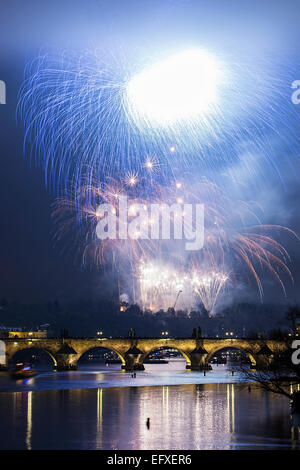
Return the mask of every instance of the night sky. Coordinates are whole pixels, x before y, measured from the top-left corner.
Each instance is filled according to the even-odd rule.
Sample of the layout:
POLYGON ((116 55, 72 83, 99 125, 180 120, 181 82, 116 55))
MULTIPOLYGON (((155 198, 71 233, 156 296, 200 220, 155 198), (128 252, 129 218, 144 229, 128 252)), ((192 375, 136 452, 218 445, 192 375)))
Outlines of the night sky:
MULTIPOLYGON (((80 49, 97 46, 111 50, 122 48, 132 57, 137 44, 149 54, 182 46, 201 45, 257 58, 257 60, 275 61, 289 71, 286 87, 283 92, 287 97, 287 108, 291 110, 291 132, 296 133, 300 130, 300 110, 289 102, 291 81, 300 79, 300 54, 296 51, 300 40, 299 19, 299 3, 291 1, 253 1, 249 2, 231 1, 217 1, 209 2, 181 0, 170 1, 154 0, 59 1, 43 2, 30 0, 26 2, 0 0, 0 80, 5 80, 7 87, 7 105, 0 105, 0 293, 0 298, 29 302, 44 299, 72 300, 78 298, 96 297, 103 288, 104 279, 101 273, 84 271, 69 258, 62 255, 60 248, 54 246, 52 233, 51 210, 53 195, 47 190, 43 171, 30 163, 23 150, 23 126, 16 118, 16 110, 19 88, 22 82, 25 64, 43 48, 65 48, 80 49)), ((292 147, 284 147, 281 142, 274 157, 280 169, 280 178, 266 168, 261 176, 260 189, 251 194, 252 183, 243 172, 243 168, 235 168, 235 173, 246 188, 243 195, 257 200, 264 206, 266 223, 286 225, 300 234, 299 204, 300 200, 299 172, 300 168, 300 141, 298 147, 297 140, 292 147), (289 164, 284 163, 288 152, 289 164)), ((284 237, 283 241, 291 256, 294 279, 294 288, 289 283, 287 303, 300 302, 300 242, 290 237, 284 237)), ((268 280, 265 285, 265 301, 285 302, 274 281, 268 280)), ((245 292, 239 291, 231 293, 235 300, 250 298, 259 302, 254 286, 245 292)))

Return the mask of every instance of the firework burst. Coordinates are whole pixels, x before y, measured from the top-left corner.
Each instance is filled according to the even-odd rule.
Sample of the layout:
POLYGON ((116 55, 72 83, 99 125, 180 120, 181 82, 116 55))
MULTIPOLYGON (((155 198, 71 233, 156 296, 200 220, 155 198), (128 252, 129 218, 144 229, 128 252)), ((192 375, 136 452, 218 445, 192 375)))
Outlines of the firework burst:
MULTIPOLYGON (((289 266, 289 255, 285 249, 276 239, 274 235, 284 232, 297 236, 290 229, 281 226, 263 225, 260 219, 262 212, 257 204, 231 200, 219 187, 205 180, 193 185, 192 180, 180 182, 174 179, 167 188, 156 183, 144 185, 141 180, 134 185, 126 185, 122 177, 118 180, 109 178, 106 183, 94 181, 92 185, 86 184, 78 191, 56 201, 53 213, 57 229, 56 234, 57 241, 73 233, 75 244, 79 249, 83 265, 96 264, 98 268, 112 263, 117 265, 118 274, 126 280, 131 279, 132 289, 144 308, 170 308, 179 290, 183 293, 180 297, 181 306, 190 310, 199 298, 208 312, 213 310, 230 277, 230 284, 234 285, 242 279, 255 280, 261 300, 263 296, 263 276, 266 271, 278 282, 285 295, 285 286, 284 275, 293 278, 289 266), (192 204, 200 201, 205 207, 204 245, 202 249, 197 251, 184 251, 184 240, 151 238, 152 218, 147 216, 144 223, 139 225, 133 236, 120 237, 118 231, 113 239, 100 240, 97 236, 97 225, 99 221, 98 207, 102 204, 109 204, 109 209, 116 218, 118 230, 120 230, 120 201, 125 194, 130 199, 126 207, 128 220, 133 220, 142 207, 147 213, 152 203, 157 204, 163 213, 166 206, 177 203, 184 213, 184 203, 192 204)), ((174 212, 172 222, 178 223, 174 212)))
MULTIPOLYGON (((202 50, 180 52, 169 57, 162 57, 134 65, 126 59, 108 57, 97 51, 40 55, 26 69, 25 80, 21 90, 18 109, 25 126, 25 140, 36 163, 44 169, 48 185, 59 194, 53 212, 56 229, 55 238, 71 248, 75 245, 84 266, 95 264, 99 269, 111 264, 125 277, 131 277, 143 305, 170 306, 180 289, 191 298, 197 297, 209 311, 214 309, 225 287, 245 278, 256 283, 260 297, 264 297, 262 277, 267 271, 277 281, 285 294, 285 276, 291 278, 288 253, 277 238, 282 232, 296 235, 286 227, 262 224, 263 213, 256 203, 233 200, 214 183, 239 162, 245 144, 249 153, 261 156, 258 167, 242 162, 248 174, 255 182, 257 174, 265 165, 280 176, 280 171, 273 157, 278 144, 295 149, 298 136, 289 130, 297 112, 287 106, 288 99, 282 91, 288 76, 283 72, 274 82, 272 64, 243 63, 202 50), (205 208, 204 245, 199 252, 185 252, 183 240, 150 238, 153 221, 151 214, 140 226, 136 225, 133 237, 97 238, 97 228, 104 217, 99 206, 106 204, 117 222, 117 236, 121 225, 119 210, 123 195, 131 199, 126 215, 130 220, 135 218, 140 207, 146 212, 152 204, 160 205, 162 213, 171 204, 178 204, 180 218, 185 214, 185 204, 203 204, 205 208), (212 181, 196 178, 198 174, 209 175, 212 181), (202 86, 191 90, 200 81, 202 86), (190 87, 185 83, 188 76, 190 87)), ((177 214, 171 216, 175 228, 177 214)))
MULTIPOLYGON (((184 76, 174 91, 174 79, 167 81, 170 71, 164 66, 161 81, 143 72, 149 70, 150 60, 142 64, 136 63, 121 57, 110 57, 98 50, 79 53, 67 51, 56 54, 44 53, 27 65, 24 84, 21 89, 18 110, 25 127, 25 144, 35 162, 44 169, 48 185, 55 190, 65 188, 72 182, 78 190, 87 176, 91 181, 95 173, 100 180, 105 175, 113 176, 134 172, 145 165, 148 171, 156 167, 148 155, 163 163, 163 170, 159 177, 165 177, 178 168, 180 172, 193 168, 202 173, 213 175, 237 164, 241 160, 243 147, 247 142, 249 152, 260 156, 261 165, 256 169, 247 167, 248 173, 260 172, 266 163, 275 174, 280 174, 277 164, 273 157, 280 142, 294 151, 297 143, 297 133, 291 132, 293 122, 299 122, 295 107, 286 106, 289 101, 282 91, 286 89, 288 66, 274 82, 274 64, 243 63, 226 56, 221 58, 213 52, 195 51, 197 61, 188 60, 189 64, 198 63, 196 76, 212 78, 214 62, 217 77, 215 89, 204 95, 199 94, 202 89, 191 93, 184 76), (176 119, 168 119, 161 123, 149 118, 149 105, 151 113, 157 113, 167 98, 168 102, 165 107, 176 119), (136 97, 141 87, 139 80, 141 76, 145 79, 142 85, 142 97, 148 100, 145 113, 141 112, 141 101, 135 108, 132 94, 136 97), (190 108, 203 110, 200 101, 211 95, 211 102, 202 113, 189 113, 190 108), (185 103, 186 114, 178 114, 181 102, 185 103), (275 133, 276 137, 274 141, 269 137, 275 133)), ((191 52, 183 52, 174 58, 186 60, 191 52)), ((161 57, 150 61, 156 64, 167 57, 161 57)), ((184 74, 189 70, 181 67, 184 74)))
POLYGON ((190 275, 190 280, 193 290, 199 297, 206 310, 210 313, 213 313, 213 310, 217 301, 218 297, 229 278, 228 274, 223 272, 213 271, 202 271, 193 270, 190 275))

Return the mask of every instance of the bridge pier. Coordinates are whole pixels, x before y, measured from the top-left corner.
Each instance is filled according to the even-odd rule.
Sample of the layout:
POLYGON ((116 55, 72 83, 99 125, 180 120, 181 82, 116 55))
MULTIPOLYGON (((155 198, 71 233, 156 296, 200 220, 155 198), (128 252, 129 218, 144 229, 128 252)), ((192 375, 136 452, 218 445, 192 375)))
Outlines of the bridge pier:
POLYGON ((144 369, 143 361, 144 357, 144 353, 135 346, 137 345, 133 345, 125 354, 124 359, 125 357, 125 365, 121 367, 127 371, 143 371, 144 369))
POLYGON ((260 371, 268 370, 272 362, 272 358, 271 357, 267 357, 261 356, 256 358, 256 365, 251 365, 251 369, 254 369, 260 371))
POLYGON ((208 357, 208 353, 202 346, 197 344, 196 348, 190 353, 191 364, 189 367, 187 364, 187 368, 189 368, 192 370, 196 371, 207 370, 211 370, 212 367, 208 364, 207 357, 208 357))
POLYGON ((71 346, 66 343, 63 343, 63 344, 55 356, 56 361, 56 365, 54 368, 55 370, 60 371, 76 370, 77 368, 77 353, 71 346))
POLYGON ((56 371, 64 371, 77 370, 77 366, 76 362, 74 363, 67 357, 56 357, 56 360, 57 364, 55 365, 53 370, 56 371))
POLYGON ((0 371, 6 372, 7 370, 8 372, 8 365, 9 359, 6 355, 6 360, 5 364, 1 363, 3 364, 0 364, 0 371))
POLYGON ((278 353, 286 350, 287 346, 284 341, 273 340, 251 339, 197 338, 129 338, 30 338, 6 338, 1 341, 6 357, 4 367, 8 366, 9 361, 13 360, 15 354, 26 349, 35 348, 43 350, 51 357, 57 370, 73 370, 77 368, 77 362, 84 353, 91 349, 98 348, 112 349, 122 360, 122 368, 128 371, 144 370, 143 360, 153 350, 164 347, 173 348, 182 353, 186 360, 188 369, 195 370, 210 370, 209 361, 216 352, 224 348, 235 348, 245 352, 256 369, 261 370, 268 368, 278 353))
POLYGON ((266 344, 263 344, 258 352, 257 351, 256 358, 256 364, 255 369, 258 370, 264 370, 268 369, 272 362, 274 358, 274 354, 273 353, 266 344))

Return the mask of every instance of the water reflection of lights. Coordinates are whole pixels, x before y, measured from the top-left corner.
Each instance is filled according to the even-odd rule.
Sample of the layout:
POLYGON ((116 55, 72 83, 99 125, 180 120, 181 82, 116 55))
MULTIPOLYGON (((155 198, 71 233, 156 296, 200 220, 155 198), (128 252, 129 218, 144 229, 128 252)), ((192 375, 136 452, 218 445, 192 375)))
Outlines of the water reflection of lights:
MULTIPOLYGON (((163 418, 166 423, 166 425, 165 432, 168 437, 172 431, 172 425, 171 420, 167 419, 169 414, 170 414, 169 405, 169 387, 167 386, 163 386, 162 389, 162 414, 163 418)), ((172 406, 176 406, 176 402, 172 404, 174 405, 172 406)), ((170 448, 170 446, 167 447, 170 448)))
MULTIPOLYGON (((291 439, 293 443, 293 449, 299 449, 300 433, 300 419, 299 414, 295 413, 290 415, 291 423, 291 439)), ((290 384, 290 394, 291 394, 297 391, 300 391, 300 384, 290 384)))
POLYGON ((97 445, 97 449, 102 449, 103 428, 103 389, 98 387, 97 392, 97 426, 96 435, 97 445))
POLYGON ((177 442, 181 441, 187 443, 194 449, 212 449, 221 436, 227 436, 228 445, 224 447, 230 449, 230 440, 235 431, 235 384, 222 384, 219 391, 224 390, 226 394, 224 400, 216 394, 212 401, 211 393, 214 389, 214 385, 206 384, 196 386, 184 386, 186 395, 196 395, 195 407, 191 407, 188 398, 182 401, 181 390, 176 393, 168 386, 163 386, 159 392, 161 399, 157 395, 158 391, 147 387, 147 392, 139 406, 139 447, 145 449, 170 448, 174 443, 174 435, 177 442), (150 418, 150 433, 146 426, 146 419, 150 418), (190 422, 188 430, 181 423, 190 422))
POLYGON ((26 444, 27 450, 31 450, 32 448, 32 391, 28 391, 30 392, 26 392, 27 396, 27 421, 26 440, 26 444))
POLYGON ((235 391, 234 384, 227 384, 227 404, 228 420, 230 432, 233 433, 235 432, 235 391))
POLYGON ((168 409, 169 393, 169 388, 167 386, 163 386, 162 388, 163 394, 163 410, 168 409))
MULTIPOLYGON (((234 384, 219 384, 216 386, 221 389, 225 386, 226 400, 220 400, 217 393, 212 401, 211 394, 213 387, 210 383, 206 385, 202 384, 197 387, 197 395, 194 421, 196 427, 191 437, 195 445, 195 449, 199 450, 206 449, 214 449, 214 444, 220 437, 220 435, 229 437, 232 432, 232 424, 234 413, 234 391, 234 384), (231 391, 231 385, 233 386, 231 391)), ((225 449, 230 449, 229 444, 223 448, 225 449)))
MULTIPOLYGON (((249 394, 248 384, 227 383, 207 384, 192 385, 128 387, 111 389, 53 391, 5 394, 3 398, 1 417, 8 430, 7 434, 1 437, 8 447, 13 444, 18 448, 43 448, 49 432, 53 439, 52 443, 59 447, 66 437, 80 448, 111 449, 224 449, 237 449, 243 446, 263 445, 267 448, 282 446, 296 449, 300 449, 300 418, 290 414, 290 421, 286 420, 290 412, 288 400, 278 395, 268 394, 254 386, 249 394), (150 417, 150 431, 146 425, 146 419, 150 417), (46 414, 48 418, 45 432, 41 432, 44 428, 46 414), (86 428, 87 423, 93 423, 92 427, 86 428), (68 426, 68 437, 64 432, 68 426), (18 428, 18 433, 12 432, 18 428)), ((297 391, 297 385, 292 390, 297 391)))
POLYGON ((98 432, 101 432, 102 434, 102 420, 103 402, 103 389, 99 388, 98 390, 97 388, 97 426, 98 432))

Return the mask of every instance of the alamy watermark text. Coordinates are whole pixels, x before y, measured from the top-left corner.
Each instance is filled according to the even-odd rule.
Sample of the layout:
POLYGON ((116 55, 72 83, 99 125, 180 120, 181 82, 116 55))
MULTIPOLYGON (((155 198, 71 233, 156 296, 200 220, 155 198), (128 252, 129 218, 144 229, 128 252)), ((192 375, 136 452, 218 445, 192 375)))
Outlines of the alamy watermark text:
POLYGON ((111 204, 106 203, 99 205, 96 212, 98 220, 96 231, 97 237, 102 240, 108 239, 117 240, 115 239, 124 240, 129 238, 133 240, 145 240, 149 239, 154 240, 185 240, 185 249, 190 251, 199 250, 203 247, 204 239, 204 204, 175 204, 169 205, 161 203, 146 204, 133 202, 129 201, 127 196, 120 196, 117 207, 111 204))

